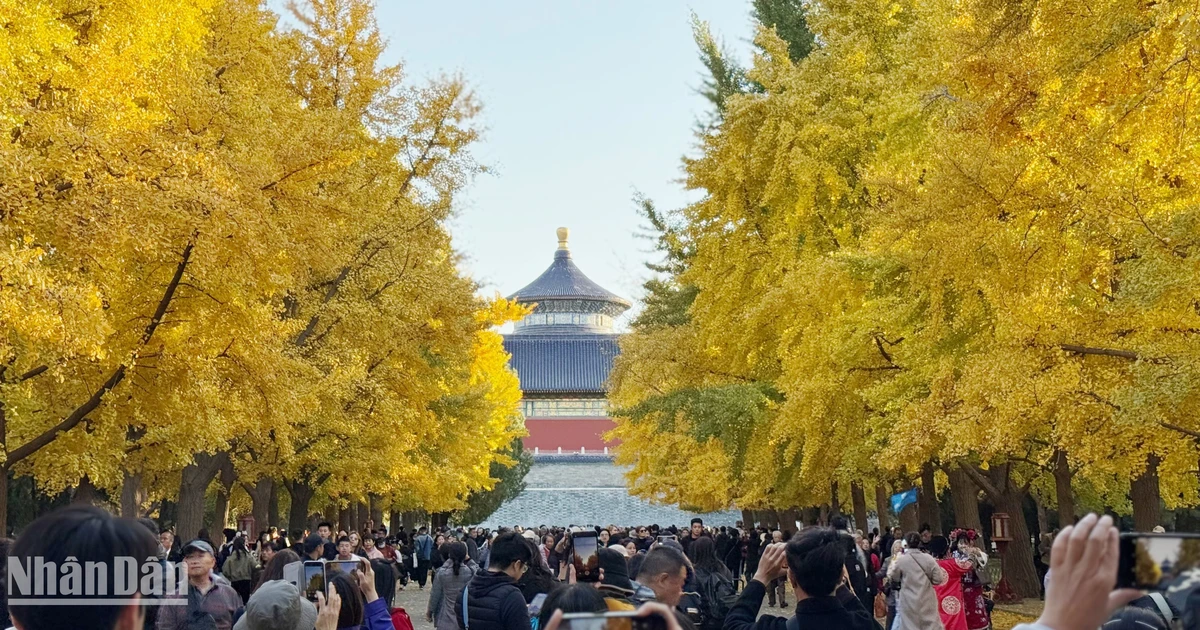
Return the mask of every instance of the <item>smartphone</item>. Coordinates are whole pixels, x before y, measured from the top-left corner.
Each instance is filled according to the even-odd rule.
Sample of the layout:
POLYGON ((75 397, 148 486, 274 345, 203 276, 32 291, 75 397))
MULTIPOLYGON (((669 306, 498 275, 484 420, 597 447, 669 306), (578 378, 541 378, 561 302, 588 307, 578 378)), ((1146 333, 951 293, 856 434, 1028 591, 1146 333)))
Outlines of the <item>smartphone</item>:
POLYGON ((302 570, 303 570, 302 582, 306 598, 314 602, 317 600, 316 594, 326 592, 326 583, 324 562, 308 560, 304 562, 302 570))
POLYGON ((1186 571, 1200 567, 1200 534, 1188 533, 1134 533, 1120 533, 1117 587, 1147 590, 1162 590, 1186 571))
POLYGON ((332 580, 333 577, 339 573, 347 574, 348 578, 350 573, 355 570, 361 570, 361 561, 357 560, 333 560, 324 562, 325 572, 325 579, 327 583, 332 580))
POLYGON ((670 540, 677 540, 677 535, 659 535, 657 538, 657 542, 661 543, 670 540))
POLYGON ((538 593, 528 605, 528 610, 530 617, 537 617, 540 613, 543 605, 547 597, 547 593, 538 593))
POLYGON ((602 613, 572 613, 564 614, 562 630, 667 630, 667 621, 657 614, 643 616, 635 616, 637 611, 615 611, 602 613))
POLYGON ((599 582, 599 564, 597 531, 589 529, 578 529, 571 532, 573 552, 572 560, 577 582, 599 582))

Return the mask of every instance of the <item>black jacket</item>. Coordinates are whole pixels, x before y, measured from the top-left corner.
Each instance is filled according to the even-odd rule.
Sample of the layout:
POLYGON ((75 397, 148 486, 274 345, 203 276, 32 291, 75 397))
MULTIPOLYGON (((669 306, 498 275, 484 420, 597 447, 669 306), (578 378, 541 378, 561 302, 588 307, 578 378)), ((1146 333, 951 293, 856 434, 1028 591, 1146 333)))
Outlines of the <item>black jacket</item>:
POLYGON ((751 580, 746 586, 737 602, 726 617, 723 630, 873 630, 877 627, 871 616, 862 606, 861 602, 847 589, 840 587, 834 596, 813 597, 800 601, 796 608, 795 621, 790 624, 787 618, 769 615, 764 615, 755 621, 767 588, 756 580, 751 580))
POLYGON ((467 588, 467 612, 468 618, 464 624, 461 602, 456 608, 455 615, 460 627, 472 630, 531 630, 530 619, 526 602, 515 581, 505 574, 483 570, 476 573, 467 588))

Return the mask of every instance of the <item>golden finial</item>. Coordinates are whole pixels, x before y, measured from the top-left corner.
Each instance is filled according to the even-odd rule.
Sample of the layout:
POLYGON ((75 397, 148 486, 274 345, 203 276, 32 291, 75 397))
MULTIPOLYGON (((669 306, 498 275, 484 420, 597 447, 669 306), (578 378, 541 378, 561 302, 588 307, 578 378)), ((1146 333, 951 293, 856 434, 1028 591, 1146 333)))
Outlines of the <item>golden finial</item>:
POLYGON ((564 251, 568 250, 568 244, 567 244, 569 233, 568 228, 564 227, 557 228, 558 249, 564 251))

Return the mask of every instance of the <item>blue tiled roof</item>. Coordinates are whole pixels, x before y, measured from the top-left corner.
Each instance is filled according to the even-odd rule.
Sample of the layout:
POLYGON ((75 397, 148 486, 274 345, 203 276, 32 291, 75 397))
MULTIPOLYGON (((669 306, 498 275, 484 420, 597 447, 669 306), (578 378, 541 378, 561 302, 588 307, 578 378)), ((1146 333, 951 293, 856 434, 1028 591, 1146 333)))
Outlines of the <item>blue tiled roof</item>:
POLYGON ((511 354, 510 366, 518 373, 522 393, 591 393, 602 394, 606 392, 606 383, 613 364, 613 359, 619 352, 616 334, 545 335, 523 334, 506 336, 504 340, 505 350, 511 354))
POLYGON ((610 292, 588 278, 573 262, 568 250, 558 250, 550 267, 531 283, 510 296, 509 299, 525 303, 548 299, 590 299, 621 304, 627 308, 631 305, 627 300, 610 292))

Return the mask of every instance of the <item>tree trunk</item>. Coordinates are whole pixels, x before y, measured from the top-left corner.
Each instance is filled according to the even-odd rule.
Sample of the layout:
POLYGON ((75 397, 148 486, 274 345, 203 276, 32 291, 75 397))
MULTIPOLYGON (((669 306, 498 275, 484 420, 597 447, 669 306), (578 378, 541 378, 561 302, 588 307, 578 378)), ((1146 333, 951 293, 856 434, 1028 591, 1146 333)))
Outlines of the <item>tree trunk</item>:
POLYGON ((182 472, 178 497, 178 515, 176 525, 177 536, 185 543, 195 539, 203 523, 205 504, 205 493, 208 486, 218 473, 221 463, 228 458, 228 453, 221 452, 216 454, 200 453, 195 455, 192 463, 185 467, 182 472))
POLYGON ((812 506, 803 508, 802 513, 802 520, 805 525, 808 526, 818 525, 820 520, 820 508, 812 506))
MULTIPOLYGON (((11 537, 12 532, 9 529, 7 521, 9 498, 9 476, 10 472, 6 466, 0 465, 0 532, 6 537, 11 537)), ((0 438, 4 437, 0 434, 0 438)))
POLYGON ((1009 464, 993 465, 985 474, 972 464, 959 464, 971 477, 974 482, 986 492, 997 512, 1008 514, 1011 541, 1006 546, 1003 559, 1003 571, 1008 583, 1017 596, 1024 598, 1039 597, 1041 584, 1034 564, 1034 548, 1024 513, 1024 500, 1028 492, 1028 486, 1021 488, 1014 485, 1009 464))
POLYGON ((1076 517, 1076 510, 1071 483, 1072 475, 1066 451, 1059 449, 1055 451, 1054 468, 1055 489, 1059 522, 1058 527, 1061 528, 1075 523, 1076 517))
POLYGON ((1009 584, 1017 595, 1023 598, 1037 598, 1040 594, 1040 583, 1034 563, 1034 548, 1031 542, 1029 529, 1024 516, 1023 505, 1025 494, 1010 485, 1004 493, 995 502, 997 511, 1006 512, 1009 516, 1010 534, 1013 540, 1007 545, 1003 560, 1003 570, 1009 584))
POLYGON ((141 516, 142 507, 148 497, 143 485, 143 476, 139 473, 135 475, 125 470, 123 477, 121 496, 120 515, 125 518, 137 518, 141 516))
POLYGON ((337 504, 331 501, 325 505, 322 514, 324 520, 330 523, 334 532, 338 531, 339 521, 339 509, 337 504))
POLYGON ((920 482, 921 486, 918 496, 918 510, 921 526, 929 525, 933 535, 939 535, 943 533, 941 522, 940 510, 937 499, 935 480, 935 469, 932 462, 927 462, 922 469, 920 482))
POLYGON ((230 514, 230 500, 234 484, 236 483, 236 474, 232 462, 228 457, 220 465, 218 476, 218 488, 213 522, 209 529, 211 535, 215 536, 217 532, 221 531, 230 526, 231 521, 230 514))
POLYGON ((314 529, 308 521, 309 517, 309 504, 315 490, 310 484, 298 481, 285 482, 285 487, 290 497, 290 503, 288 523, 289 529, 303 531, 307 529, 314 529))
POLYGON ((832 521, 833 518, 841 514, 838 481, 832 481, 830 487, 830 506, 827 523, 832 521))
POLYGON ((1131 482, 1130 494, 1133 506, 1133 516, 1135 529, 1144 532, 1149 532, 1156 526, 1161 525, 1161 506, 1158 471, 1159 457, 1153 453, 1148 456, 1145 470, 1131 482))
POLYGON ((423 518, 417 510, 409 510, 402 513, 402 522, 403 528, 407 531, 415 530, 418 526, 418 523, 422 522, 423 518))
POLYGON ((80 480, 72 495, 72 503, 78 503, 92 505, 98 505, 101 501, 98 490, 86 474, 80 480))
POLYGON ((919 521, 917 505, 914 503, 905 506, 898 516, 901 528, 905 534, 919 531, 919 521))
POLYGON ((402 527, 400 512, 394 509, 389 511, 389 535, 396 535, 402 527))
POLYGON ((285 530, 287 526, 282 523, 280 519, 281 514, 279 502, 280 488, 280 484, 274 482, 274 479, 270 479, 271 483, 271 491, 268 500, 267 516, 268 521, 264 526, 268 528, 272 526, 278 527, 285 530))
POLYGON ((770 509, 764 511, 764 521, 770 529, 774 530, 779 528, 780 518, 777 510, 770 509))
POLYGON ((851 495, 856 529, 863 531, 865 534, 869 532, 867 509, 864 490, 861 484, 857 483, 851 483, 851 495))
POLYGON ((337 530, 347 532, 352 531, 351 522, 351 513, 353 508, 353 504, 348 504, 348 505, 340 508, 337 513, 337 530))
POLYGON ((881 534, 888 530, 892 525, 890 501, 890 497, 888 490, 882 482, 878 482, 875 487, 875 499, 877 515, 881 534))
POLYGON ((382 497, 376 494, 369 494, 369 517, 372 522, 372 527, 377 530, 380 526, 384 524, 384 518, 382 501, 382 497))
POLYGON ((958 527, 972 529, 978 532, 982 532, 982 525, 979 510, 979 490, 977 485, 971 480, 970 476, 959 467, 955 466, 947 472, 957 528, 958 527))
POLYGON ((269 518, 268 512, 271 497, 274 493, 274 482, 270 477, 265 477, 252 484, 243 483, 242 487, 251 498, 251 515, 254 519, 256 531, 250 534, 257 540, 258 533, 267 530, 269 518))
POLYGON ((754 513, 752 510, 741 509, 743 531, 753 529, 756 524, 754 513))
POLYGON ((801 517, 799 508, 792 507, 779 512, 780 520, 779 526, 781 530, 790 534, 795 534, 797 530, 797 523, 801 517))
POLYGON ((1045 506, 1043 501, 1035 494, 1033 498, 1035 504, 1038 530, 1039 533, 1045 533, 1049 532, 1048 511, 1045 506))

